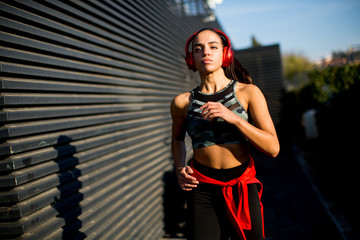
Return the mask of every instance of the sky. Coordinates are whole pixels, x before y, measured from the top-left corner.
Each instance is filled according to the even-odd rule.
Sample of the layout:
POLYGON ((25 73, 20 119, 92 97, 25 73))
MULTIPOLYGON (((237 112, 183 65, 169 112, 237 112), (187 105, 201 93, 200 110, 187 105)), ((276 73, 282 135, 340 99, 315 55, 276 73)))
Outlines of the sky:
POLYGON ((251 47, 251 36, 254 36, 263 45, 280 44, 280 49, 283 54, 292 53, 304 55, 312 61, 317 61, 330 55, 334 51, 345 51, 354 46, 360 47, 360 0, 302 0, 300 1, 288 0, 212 0, 218 3, 215 8, 215 12, 217 19, 225 32, 229 37, 232 43, 233 49, 241 49, 251 47))

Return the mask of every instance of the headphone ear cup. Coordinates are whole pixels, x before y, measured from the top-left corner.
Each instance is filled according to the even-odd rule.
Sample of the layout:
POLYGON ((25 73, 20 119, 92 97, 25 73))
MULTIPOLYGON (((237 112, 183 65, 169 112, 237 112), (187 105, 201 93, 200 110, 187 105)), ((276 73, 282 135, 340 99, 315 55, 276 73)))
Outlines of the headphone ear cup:
POLYGON ((189 69, 189 70, 193 70, 195 72, 197 69, 194 62, 193 56, 191 52, 188 52, 186 56, 185 61, 189 69))
POLYGON ((189 52, 186 53, 185 61, 187 65, 188 68, 190 69, 191 66, 189 56, 189 52))
POLYGON ((197 32, 195 32, 187 41, 185 45, 185 50, 186 54, 185 61, 188 67, 188 69, 194 71, 194 72, 198 70, 197 69, 195 65, 194 60, 192 53, 192 52, 189 51, 189 46, 191 42, 196 35, 199 31, 197 32))
POLYGON ((234 58, 232 49, 228 47, 224 47, 223 59, 223 63, 222 65, 223 67, 227 67, 233 62, 233 58, 234 58))

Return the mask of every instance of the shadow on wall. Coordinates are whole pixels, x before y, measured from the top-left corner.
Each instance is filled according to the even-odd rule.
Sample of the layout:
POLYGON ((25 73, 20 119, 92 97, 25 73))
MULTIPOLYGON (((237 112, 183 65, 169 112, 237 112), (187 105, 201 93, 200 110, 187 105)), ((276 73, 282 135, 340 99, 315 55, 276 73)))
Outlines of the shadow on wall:
POLYGON ((163 179, 164 183, 164 193, 163 197, 164 211, 164 219, 165 225, 164 229, 165 233, 164 237, 171 238, 177 238, 185 236, 186 222, 186 204, 187 194, 184 190, 183 192, 177 182, 177 176, 174 167, 173 171, 166 172, 163 179))
POLYGON ((82 183, 78 179, 81 175, 81 171, 75 167, 79 164, 78 158, 74 157, 74 153, 76 153, 76 147, 70 145, 72 138, 62 135, 58 137, 56 148, 58 158, 54 161, 57 163, 60 170, 58 173, 59 183, 58 189, 60 193, 54 200, 52 206, 59 213, 56 218, 60 218, 62 222, 62 230, 57 237, 61 237, 61 239, 85 239, 86 235, 80 231, 82 224, 78 217, 82 214, 82 209, 80 203, 83 199, 83 194, 79 191, 82 187, 82 183))

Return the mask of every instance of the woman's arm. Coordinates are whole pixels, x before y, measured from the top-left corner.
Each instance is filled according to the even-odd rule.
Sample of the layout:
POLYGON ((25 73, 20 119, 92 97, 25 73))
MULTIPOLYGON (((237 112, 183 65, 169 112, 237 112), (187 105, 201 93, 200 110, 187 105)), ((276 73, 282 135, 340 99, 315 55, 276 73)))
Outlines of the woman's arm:
POLYGON ((178 183, 183 190, 189 191, 196 187, 199 182, 195 178, 190 175, 193 171, 190 166, 186 166, 185 161, 186 156, 185 141, 184 143, 185 135, 186 112, 189 102, 189 93, 184 93, 174 98, 171 104, 172 128, 172 135, 171 144, 172 154, 178 179, 178 183))
POLYGON ((249 123, 245 121, 238 121, 236 125, 249 140, 254 146, 271 156, 276 157, 280 151, 280 147, 276 131, 268 109, 267 103, 265 98, 263 94, 257 86, 253 85, 248 85, 248 108, 252 117, 254 124, 254 126, 249 123))
POLYGON ((267 104, 264 96, 258 87, 249 83, 245 88, 247 89, 241 91, 244 99, 246 99, 247 105, 254 122, 254 126, 235 114, 220 103, 214 102, 208 102, 201 107, 203 110, 203 118, 206 119, 220 117, 231 124, 235 125, 250 142, 256 147, 270 156, 275 157, 279 154, 280 147, 275 128, 268 110, 267 104))

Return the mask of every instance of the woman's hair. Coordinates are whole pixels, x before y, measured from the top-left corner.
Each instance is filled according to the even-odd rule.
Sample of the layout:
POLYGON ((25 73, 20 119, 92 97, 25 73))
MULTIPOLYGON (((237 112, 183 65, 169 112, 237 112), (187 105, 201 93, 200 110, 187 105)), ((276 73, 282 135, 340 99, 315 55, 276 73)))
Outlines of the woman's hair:
POLYGON ((226 77, 242 83, 249 84, 254 84, 254 83, 249 73, 235 57, 234 56, 233 62, 227 67, 223 67, 225 74, 226 77))
MULTIPOLYGON (((232 79, 239 82, 247 84, 254 84, 254 83, 249 73, 238 60, 234 57, 233 56, 233 60, 228 67, 223 67, 225 75, 227 78, 232 79)), ((209 30, 214 32, 221 38, 223 46, 225 47, 230 45, 231 46, 232 45, 228 43, 227 37, 223 35, 219 32, 211 28, 204 28, 206 29, 202 29, 196 33, 196 35, 201 32, 205 30, 209 30)))

